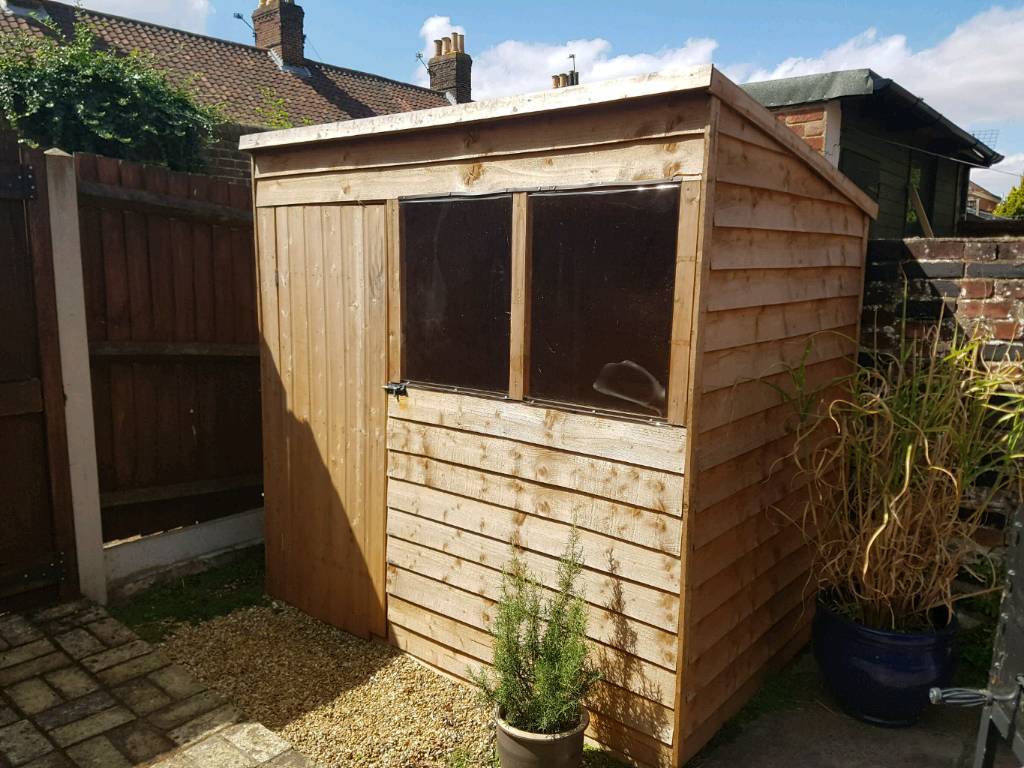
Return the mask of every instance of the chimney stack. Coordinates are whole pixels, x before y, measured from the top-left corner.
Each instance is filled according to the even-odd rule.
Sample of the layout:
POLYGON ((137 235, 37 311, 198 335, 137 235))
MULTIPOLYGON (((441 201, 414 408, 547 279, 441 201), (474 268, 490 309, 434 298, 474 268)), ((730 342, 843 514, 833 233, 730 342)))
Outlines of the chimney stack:
POLYGON ((450 94, 457 104, 471 102, 471 79, 472 59, 465 51, 464 35, 453 31, 449 36, 434 41, 434 55, 428 62, 431 89, 444 94, 450 94))
POLYGON ((256 47, 268 51, 279 59, 282 67, 305 67, 305 57, 304 10, 292 0, 259 0, 259 6, 252 16, 256 37, 256 47))

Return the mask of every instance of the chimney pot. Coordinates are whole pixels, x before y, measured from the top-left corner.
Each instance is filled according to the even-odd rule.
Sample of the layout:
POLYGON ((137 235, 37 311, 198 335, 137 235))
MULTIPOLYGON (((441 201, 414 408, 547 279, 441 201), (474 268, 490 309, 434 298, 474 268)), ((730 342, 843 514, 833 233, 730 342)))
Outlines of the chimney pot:
POLYGON ((569 86, 569 76, 565 73, 561 73, 563 74, 559 74, 559 86, 563 88, 569 86))
POLYGON ((552 82, 552 88, 556 89, 560 87, 560 80, 559 75, 556 74, 551 76, 552 82))
POLYGON ((449 54, 451 51, 451 40, 450 36, 447 36, 443 38, 442 37, 443 47, 442 53, 445 55, 449 54))
POLYGON ((435 52, 434 56, 442 56, 442 48, 443 44, 441 39, 434 40, 435 52))

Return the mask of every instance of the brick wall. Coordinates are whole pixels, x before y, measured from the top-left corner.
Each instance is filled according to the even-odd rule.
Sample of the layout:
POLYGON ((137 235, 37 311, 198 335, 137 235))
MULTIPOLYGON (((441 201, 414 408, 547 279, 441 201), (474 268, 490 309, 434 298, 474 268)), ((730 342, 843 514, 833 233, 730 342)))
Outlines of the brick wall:
POLYGON ((797 109, 787 110, 773 110, 777 120, 785 125, 807 142, 810 146, 821 154, 825 154, 825 137, 826 115, 824 107, 816 107, 810 108, 802 107, 797 109))
POLYGON ((206 172, 210 175, 232 181, 250 182, 251 178, 251 159, 249 154, 242 152, 238 149, 240 135, 264 131, 263 127, 237 126, 224 126, 218 130, 218 140, 207 149, 204 154, 207 164, 206 172))
POLYGON ((1009 356, 1024 360, 1024 238, 905 239, 869 241, 862 329, 863 344, 892 348, 898 338, 898 328, 902 321, 905 292, 908 328, 911 333, 932 324, 944 313, 947 333, 955 327, 970 331, 979 329, 991 335, 990 356, 995 357, 1009 356))

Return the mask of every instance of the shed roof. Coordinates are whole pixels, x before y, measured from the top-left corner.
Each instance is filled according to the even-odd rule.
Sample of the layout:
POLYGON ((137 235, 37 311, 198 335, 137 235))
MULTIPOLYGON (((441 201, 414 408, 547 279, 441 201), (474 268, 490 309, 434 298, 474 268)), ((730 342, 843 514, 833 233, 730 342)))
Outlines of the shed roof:
POLYGON ((679 73, 643 75, 527 94, 396 114, 248 135, 241 138, 240 149, 256 152, 263 150, 404 133, 427 129, 466 126, 486 122, 516 119, 544 113, 572 110, 642 98, 677 93, 705 91, 719 98, 802 160, 855 204, 873 217, 877 215, 878 205, 850 180, 788 129, 781 125, 769 112, 709 63, 679 73))
POLYGON ((890 112, 905 119, 911 128, 939 134, 948 147, 942 154, 977 165, 987 167, 1002 160, 1004 157, 925 103, 924 99, 908 91, 893 80, 879 75, 870 69, 855 69, 757 82, 744 84, 743 89, 764 106, 774 108, 858 97, 878 98, 890 112))

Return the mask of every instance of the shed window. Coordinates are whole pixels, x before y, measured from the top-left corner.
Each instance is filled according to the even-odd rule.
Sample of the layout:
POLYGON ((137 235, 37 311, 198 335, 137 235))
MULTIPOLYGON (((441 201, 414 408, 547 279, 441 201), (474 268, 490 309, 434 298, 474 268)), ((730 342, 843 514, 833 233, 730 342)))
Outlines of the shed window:
POLYGON ((532 313, 529 396, 536 399, 663 417, 666 411, 680 191, 677 184, 637 189, 531 194, 532 246, 532 313))
POLYGON ((404 378, 416 382, 493 392, 507 392, 509 383, 511 230, 511 195, 484 198, 404 201, 400 204, 401 236, 403 363, 404 378))

